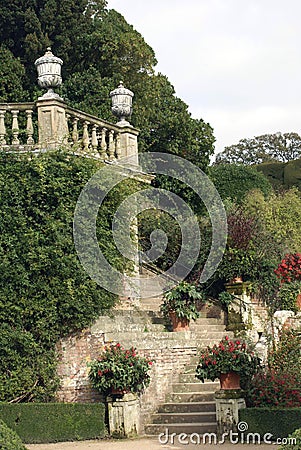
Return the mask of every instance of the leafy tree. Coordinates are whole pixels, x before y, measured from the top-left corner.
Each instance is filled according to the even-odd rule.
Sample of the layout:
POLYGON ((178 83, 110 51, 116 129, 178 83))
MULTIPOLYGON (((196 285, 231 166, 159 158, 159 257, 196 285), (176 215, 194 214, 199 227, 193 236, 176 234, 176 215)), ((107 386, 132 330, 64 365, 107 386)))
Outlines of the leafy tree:
POLYGON ((292 132, 283 134, 279 132, 274 134, 267 134, 248 139, 241 139, 238 144, 226 147, 223 152, 219 153, 216 158, 216 163, 229 163, 249 165, 252 164, 258 164, 266 162, 273 162, 278 161, 285 162, 296 159, 301 158, 301 137, 296 133, 292 132))
POLYGON ((19 59, 14 57, 12 53, 2 44, 0 47, 0 76, 1 80, 0 89, 0 102, 16 102, 25 101, 29 99, 29 95, 23 88, 22 84, 23 78, 25 74, 25 69, 19 59))
POLYGON ((15 57, 20 59, 25 68, 25 74, 22 78, 23 85, 26 89, 30 98, 35 98, 37 94, 35 59, 43 54, 47 46, 51 45, 54 53, 63 59, 63 74, 64 84, 61 93, 71 106, 79 108, 108 120, 114 120, 110 108, 109 92, 118 85, 120 80, 135 93, 135 101, 132 124, 141 130, 139 146, 141 151, 150 151, 171 152, 186 158, 205 170, 213 153, 214 136, 212 128, 202 120, 193 119, 186 104, 176 96, 174 88, 163 74, 154 74, 154 68, 157 63, 153 49, 146 43, 140 33, 127 23, 123 16, 114 10, 107 10, 105 0, 90 1, 86 0, 67 0, 63 2, 59 0, 14 0, 8 4, 0 0, 0 42, 6 45, 15 57))

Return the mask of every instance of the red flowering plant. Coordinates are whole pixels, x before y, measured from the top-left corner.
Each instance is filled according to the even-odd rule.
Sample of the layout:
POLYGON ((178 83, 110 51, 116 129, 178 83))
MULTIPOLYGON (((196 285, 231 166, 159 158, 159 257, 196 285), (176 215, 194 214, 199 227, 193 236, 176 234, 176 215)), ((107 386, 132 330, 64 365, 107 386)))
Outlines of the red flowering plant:
POLYGON ((200 354, 200 360, 196 370, 196 377, 203 382, 207 379, 213 381, 222 375, 230 372, 235 372, 245 377, 250 377, 255 374, 260 367, 260 358, 257 357, 246 343, 239 340, 230 340, 228 335, 219 342, 220 343, 205 348, 200 354))
POLYGON ((275 273, 282 283, 287 283, 295 281, 301 281, 301 253, 296 253, 292 254, 286 254, 284 258, 283 258, 281 262, 275 270, 275 273))
POLYGON ((88 365, 90 369, 88 376, 94 388, 105 394, 110 393, 113 389, 124 393, 129 392, 136 393, 140 392, 149 385, 150 379, 149 371, 152 365, 152 361, 144 357, 138 355, 135 348, 125 349, 118 343, 114 345, 106 346, 103 352, 99 358, 90 362, 88 365))

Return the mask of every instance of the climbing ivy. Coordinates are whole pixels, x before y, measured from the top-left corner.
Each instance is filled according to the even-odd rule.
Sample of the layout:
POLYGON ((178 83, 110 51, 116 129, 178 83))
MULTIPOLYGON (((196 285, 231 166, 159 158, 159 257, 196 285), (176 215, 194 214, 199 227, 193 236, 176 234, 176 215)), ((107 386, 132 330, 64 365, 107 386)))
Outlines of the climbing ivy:
MULTIPOLYGON (((117 302, 117 297, 103 289, 90 279, 80 264, 74 247, 72 230, 74 209, 81 190, 87 181, 100 167, 100 163, 90 159, 73 156, 62 151, 57 151, 34 156, 0 153, 0 323, 0 401, 19 400, 51 400, 57 387, 55 344, 60 337, 88 326, 98 315, 111 308, 117 302)), ((115 188, 103 204, 97 220, 97 232, 100 247, 105 248, 107 258, 120 270, 128 264, 115 247, 111 233, 111 220, 114 210, 126 195, 134 189, 135 181, 115 188)))

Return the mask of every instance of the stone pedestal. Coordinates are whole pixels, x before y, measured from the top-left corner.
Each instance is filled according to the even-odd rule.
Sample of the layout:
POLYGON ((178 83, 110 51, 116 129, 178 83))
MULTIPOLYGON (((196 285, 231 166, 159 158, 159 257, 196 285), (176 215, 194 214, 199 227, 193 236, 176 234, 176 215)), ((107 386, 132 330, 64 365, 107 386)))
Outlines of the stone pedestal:
POLYGON ((106 398, 108 408, 109 430, 110 436, 122 438, 127 438, 137 436, 140 428, 140 408, 139 401, 136 395, 129 393, 130 394, 119 395, 111 395, 106 398))
POLYGON ((120 127, 120 148, 121 158, 126 157, 131 157, 131 165, 138 165, 138 146, 137 137, 140 131, 130 126, 120 127))
POLYGON ((221 389, 215 393, 216 408, 217 422, 217 431, 219 439, 228 434, 228 436, 232 430, 235 434, 238 430, 237 426, 239 422, 239 410, 246 407, 245 401, 243 397, 243 391, 240 389, 229 389, 225 390, 221 389))
POLYGON ((68 129, 66 115, 66 105, 63 101, 56 99, 45 99, 41 98, 37 101, 36 105, 38 113, 39 135, 39 147, 47 149, 57 149, 59 146, 67 143, 68 135, 68 129))

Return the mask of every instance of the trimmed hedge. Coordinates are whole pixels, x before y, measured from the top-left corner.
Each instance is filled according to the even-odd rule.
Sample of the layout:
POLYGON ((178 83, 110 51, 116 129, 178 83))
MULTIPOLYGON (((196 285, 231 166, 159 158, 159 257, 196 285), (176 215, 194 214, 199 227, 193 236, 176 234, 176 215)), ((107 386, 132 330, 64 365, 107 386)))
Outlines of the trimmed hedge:
POLYGON ((14 431, 19 435, 23 442, 28 443, 43 443, 65 441, 95 439, 102 438, 106 435, 105 418, 105 405, 101 403, 88 404, 46 403, 26 403, 14 404, 0 403, 0 418, 14 431))
POLYGON ((300 427, 301 421, 301 408, 247 408, 239 411, 239 420, 248 423, 248 433, 259 433, 262 437, 267 433, 271 433, 273 436, 273 440, 286 437, 300 427))
POLYGON ((23 444, 19 436, 12 430, 1 420, 0 421, 0 448, 3 450, 26 450, 26 448, 23 444))
POLYGON ((286 188, 290 188, 295 186, 299 189, 301 189, 301 159, 296 159, 298 160, 293 160, 286 163, 278 162, 269 163, 265 163, 259 164, 254 166, 254 168, 265 175, 275 189, 283 186, 286 188))

